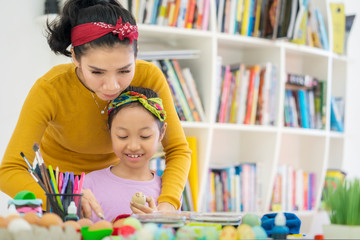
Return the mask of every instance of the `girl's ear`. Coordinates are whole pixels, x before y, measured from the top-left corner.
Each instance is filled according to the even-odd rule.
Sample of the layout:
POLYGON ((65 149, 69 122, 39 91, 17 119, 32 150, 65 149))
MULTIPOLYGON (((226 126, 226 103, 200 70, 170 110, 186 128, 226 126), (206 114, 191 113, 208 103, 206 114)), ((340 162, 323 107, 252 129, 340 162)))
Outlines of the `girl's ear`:
POLYGON ((71 52, 72 58, 73 61, 77 68, 78 66, 79 68, 80 63, 79 62, 76 58, 74 50, 74 48, 71 48, 71 52))
POLYGON ((166 132, 167 124, 167 122, 164 122, 164 123, 161 130, 160 134, 159 141, 163 141, 162 140, 166 132))

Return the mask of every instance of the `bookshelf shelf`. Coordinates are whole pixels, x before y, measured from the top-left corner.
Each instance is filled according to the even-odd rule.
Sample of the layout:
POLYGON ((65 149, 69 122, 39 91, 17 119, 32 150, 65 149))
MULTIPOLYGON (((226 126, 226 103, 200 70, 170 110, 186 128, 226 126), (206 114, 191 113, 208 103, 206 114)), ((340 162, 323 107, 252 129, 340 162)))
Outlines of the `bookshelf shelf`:
POLYGON ((276 127, 271 126, 255 125, 236 124, 228 123, 215 123, 214 126, 214 130, 223 130, 238 131, 242 131, 261 132, 265 132, 263 133, 272 132, 274 133, 278 131, 277 130, 276 127))
POLYGON ((340 132, 332 131, 330 131, 329 136, 332 138, 343 139, 345 138, 345 134, 340 132))
POLYGON ((282 127, 281 132, 284 134, 302 135, 313 136, 321 136, 325 137, 327 133, 323 130, 307 129, 296 128, 286 127, 282 127))

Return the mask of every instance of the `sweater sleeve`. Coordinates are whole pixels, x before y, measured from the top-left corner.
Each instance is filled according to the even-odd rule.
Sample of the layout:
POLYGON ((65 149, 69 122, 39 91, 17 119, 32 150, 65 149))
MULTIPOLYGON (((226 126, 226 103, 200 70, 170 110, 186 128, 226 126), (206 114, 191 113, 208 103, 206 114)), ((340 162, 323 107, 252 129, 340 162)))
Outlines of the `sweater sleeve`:
POLYGON ((158 199, 158 203, 165 202, 169 202, 177 209, 179 209, 181 205, 180 201, 185 184, 187 180, 191 161, 190 154, 191 156, 191 151, 186 140, 184 132, 177 114, 175 108, 169 87, 165 78, 161 70, 150 62, 146 69, 142 69, 139 72, 143 73, 146 81, 139 83, 135 80, 134 84, 138 84, 138 86, 150 88, 157 92, 159 96, 163 101, 164 107, 166 111, 167 115, 166 121, 168 125, 167 128, 166 133, 162 142, 165 154, 166 167, 162 176, 162 187, 161 194, 158 199))
POLYGON ((24 160, 21 156, 20 152, 24 153, 30 163, 34 160, 35 154, 32 148, 34 143, 40 143, 45 130, 54 115, 56 105, 54 99, 55 99, 54 92, 45 84, 36 83, 30 91, 24 103, 18 119, 18 121, 14 131, 6 149, 0 168, 0 190, 12 197, 13 197, 19 192, 25 190, 33 192, 36 197, 43 200, 43 208, 46 208, 46 197, 42 189, 31 176, 27 170, 27 166, 24 160))

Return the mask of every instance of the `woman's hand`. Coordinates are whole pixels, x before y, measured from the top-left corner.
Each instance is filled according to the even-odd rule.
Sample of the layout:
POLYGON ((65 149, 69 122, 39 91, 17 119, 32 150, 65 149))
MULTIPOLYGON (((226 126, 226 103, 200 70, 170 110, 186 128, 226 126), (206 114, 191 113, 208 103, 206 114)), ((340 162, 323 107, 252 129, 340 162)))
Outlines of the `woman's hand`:
POLYGON ((176 211, 175 207, 171 204, 167 202, 162 202, 160 203, 159 203, 157 208, 159 212, 174 212, 176 211))
POLYGON ((154 199, 151 197, 146 197, 146 201, 148 204, 148 206, 140 204, 134 202, 130 202, 130 207, 134 214, 142 214, 153 213, 153 212, 158 210, 155 203, 154 199))
POLYGON ((82 193, 83 193, 81 205, 82 209, 82 216, 86 218, 88 218, 92 220, 92 211, 94 211, 98 217, 104 220, 105 219, 104 216, 103 210, 90 189, 82 189, 82 193))

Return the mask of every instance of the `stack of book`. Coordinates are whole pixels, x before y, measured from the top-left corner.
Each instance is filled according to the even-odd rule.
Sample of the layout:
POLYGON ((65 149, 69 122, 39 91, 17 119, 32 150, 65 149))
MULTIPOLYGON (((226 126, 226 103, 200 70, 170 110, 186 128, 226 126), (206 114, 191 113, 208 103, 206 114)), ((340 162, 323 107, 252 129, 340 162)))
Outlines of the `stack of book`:
POLYGON ((316 129, 324 129, 326 121, 326 89, 327 81, 321 81, 309 75, 304 75, 288 73, 285 87, 284 108, 284 126, 291 127, 296 127, 316 129))
POLYGON ((312 210, 315 205, 315 200, 316 194, 315 189, 316 185, 315 173, 307 172, 301 169, 294 169, 294 167, 287 165, 278 165, 277 172, 275 178, 274 184, 271 204, 270 211, 277 211, 312 210))
POLYGON ((163 26, 170 26, 174 27, 194 29, 203 30, 208 30, 209 22, 210 0, 137 0, 128 0, 128 8, 132 13, 135 17, 138 23, 145 24, 149 24, 163 26))
POLYGON ((194 121, 198 122, 205 121, 205 115, 204 111, 194 78, 189 68, 181 68, 178 59, 164 59, 162 60, 153 60, 152 62, 160 68, 163 72, 166 78, 171 91, 176 109, 180 120, 185 121, 194 121))
POLYGON ((218 101, 217 122, 222 123, 254 124, 261 125, 274 125, 275 119, 275 109, 276 85, 277 79, 275 66, 268 62, 263 68, 259 65, 249 66, 241 63, 239 64, 227 65, 221 66, 218 76, 218 84, 219 88, 218 97, 218 101))

